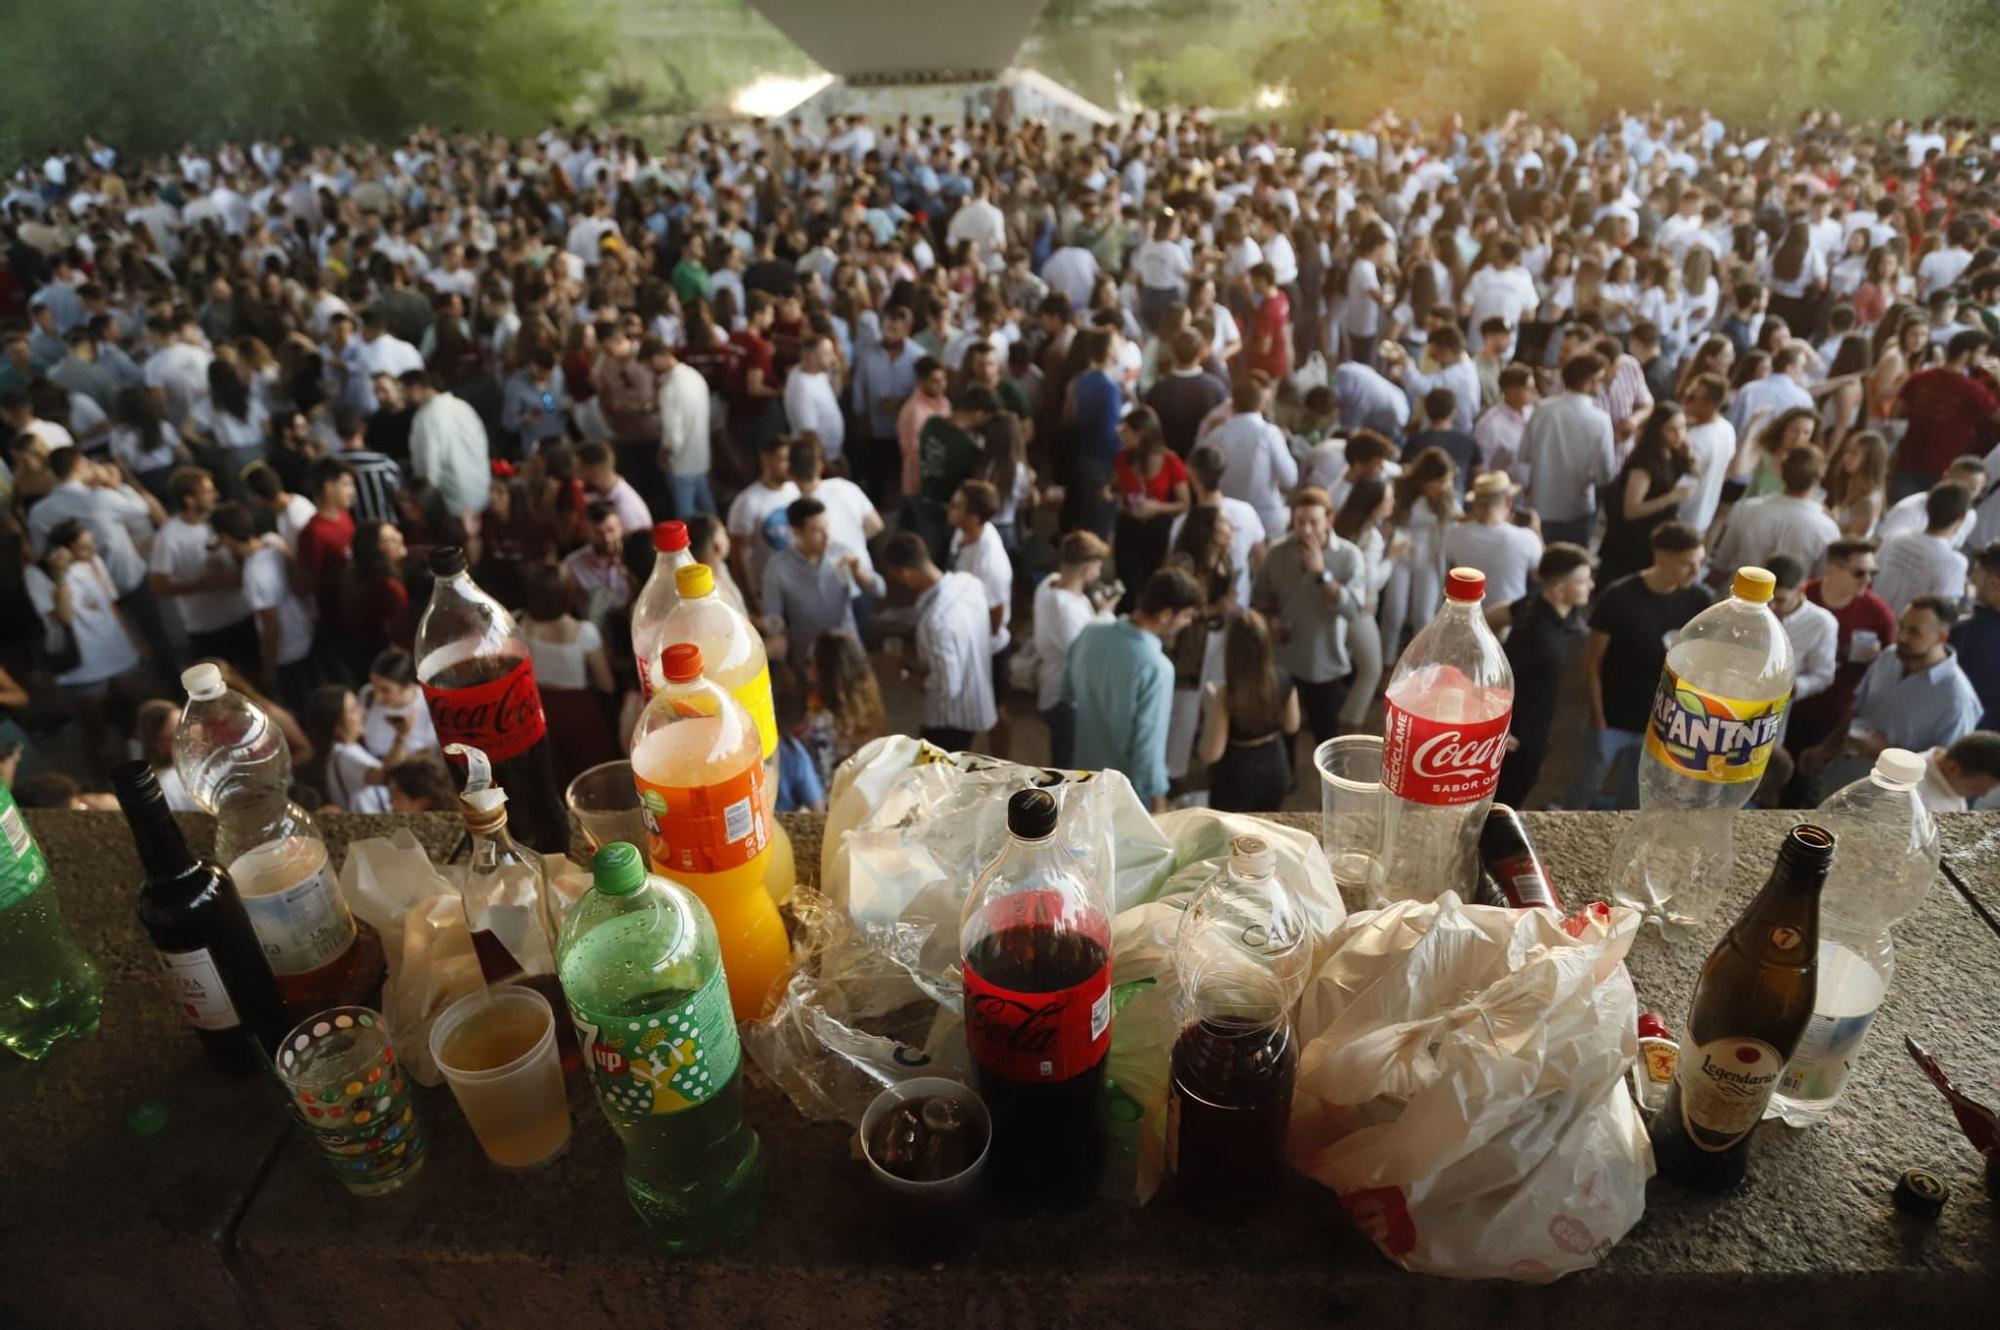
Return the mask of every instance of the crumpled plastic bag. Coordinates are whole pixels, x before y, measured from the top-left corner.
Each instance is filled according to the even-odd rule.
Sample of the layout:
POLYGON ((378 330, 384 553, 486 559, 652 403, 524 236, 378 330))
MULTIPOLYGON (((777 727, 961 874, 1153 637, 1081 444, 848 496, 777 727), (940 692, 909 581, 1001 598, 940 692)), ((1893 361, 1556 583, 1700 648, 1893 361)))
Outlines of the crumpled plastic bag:
POLYGON ((1640 1219, 1653 1164, 1650 1143, 1623 1079, 1636 1050, 1637 999, 1623 961, 1641 921, 1631 910, 1596 905, 1566 921, 1544 911, 1467 906, 1450 892, 1431 903, 1408 901, 1352 916, 1335 935, 1331 952, 1309 982, 1300 1006, 1301 1050, 1289 1148, 1294 1166, 1334 1190, 1384 1254, 1412 1272, 1545 1282, 1593 1265, 1640 1219))

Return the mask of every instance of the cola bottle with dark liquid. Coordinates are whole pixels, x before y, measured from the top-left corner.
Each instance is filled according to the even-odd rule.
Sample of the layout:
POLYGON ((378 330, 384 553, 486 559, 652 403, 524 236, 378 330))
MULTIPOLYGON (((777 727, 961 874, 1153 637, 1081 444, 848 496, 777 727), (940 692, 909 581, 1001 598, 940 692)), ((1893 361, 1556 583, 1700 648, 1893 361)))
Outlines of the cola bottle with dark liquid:
POLYGON ((960 928, 966 1036, 979 1091, 990 1110, 994 1132, 987 1176, 1000 1199, 1020 1203, 1077 1204, 1094 1195, 1105 1159, 1101 1101, 1110 1034, 1112 966, 1108 912, 1078 853, 1058 836, 1059 805, 1046 789, 1018 791, 1008 803, 1009 844, 973 885, 960 928))
POLYGON ((1224 1208, 1272 1190, 1284 1176, 1286 1140, 1298 1055, 1292 1009, 1302 988, 1309 951, 1305 917, 1294 895, 1276 875, 1276 855, 1266 838, 1250 834, 1233 839, 1228 864, 1197 891, 1178 925, 1175 942, 1176 1012, 1182 1030, 1171 1053, 1165 1160, 1177 1199, 1194 1206, 1224 1208))
MULTIPOLYGON (((517 840, 545 853, 566 854, 570 837, 563 793, 556 780, 541 701, 526 640, 509 612, 475 585, 467 573, 462 549, 449 546, 433 551, 429 562, 435 578, 431 599, 418 626, 415 642, 418 678, 441 745, 461 744, 483 750, 491 760, 494 782, 507 792, 511 826, 517 840)), ((453 755, 450 760, 462 770, 463 759, 453 755)))

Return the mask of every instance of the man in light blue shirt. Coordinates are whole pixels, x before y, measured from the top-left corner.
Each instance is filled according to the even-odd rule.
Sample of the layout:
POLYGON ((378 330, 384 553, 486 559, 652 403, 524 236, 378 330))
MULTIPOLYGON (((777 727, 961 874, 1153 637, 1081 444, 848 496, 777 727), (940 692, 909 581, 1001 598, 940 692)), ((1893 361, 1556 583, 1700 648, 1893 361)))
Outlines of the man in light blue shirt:
POLYGON ((1949 642, 1949 632, 1957 617, 1957 606, 1943 596, 1927 595, 1914 599, 1900 614, 1893 651, 1882 652, 1861 678, 1851 723, 1802 757, 1801 766, 1809 774, 1820 768, 1818 790, 1821 797, 1867 774, 1883 748, 1900 747, 1920 754, 1948 745, 1977 729, 1983 710, 1977 691, 1964 673, 1949 642))
POLYGON ((1165 811, 1169 781, 1166 752, 1175 674, 1165 649, 1191 623, 1204 602, 1200 586, 1185 572, 1170 567, 1153 573, 1143 588, 1133 613, 1113 621, 1090 623, 1079 633, 1068 651, 1062 700, 1076 704, 1075 765, 1081 770, 1120 770, 1155 814, 1165 811))
POLYGON ((917 390, 916 364, 925 354, 910 338, 912 320, 908 309, 894 305, 881 315, 881 339, 863 349, 855 366, 853 387, 855 411, 867 422, 870 443, 858 473, 879 505, 891 494, 900 494, 901 450, 898 435, 898 415, 905 401, 917 390))

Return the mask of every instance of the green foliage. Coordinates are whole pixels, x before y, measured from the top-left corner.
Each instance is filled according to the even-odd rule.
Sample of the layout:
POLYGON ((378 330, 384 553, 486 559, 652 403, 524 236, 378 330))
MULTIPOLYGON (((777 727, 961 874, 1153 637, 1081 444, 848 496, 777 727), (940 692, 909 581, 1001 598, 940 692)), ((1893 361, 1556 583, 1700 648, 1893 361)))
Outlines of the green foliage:
POLYGON ((139 0, 89 0, 76 6, 29 2, 14 7, 0 49, 0 156, 10 160, 95 132, 133 152, 153 151, 182 141, 292 131, 315 141, 355 134, 390 138, 421 122, 510 131, 528 130, 576 101, 602 47, 599 0, 139 0))

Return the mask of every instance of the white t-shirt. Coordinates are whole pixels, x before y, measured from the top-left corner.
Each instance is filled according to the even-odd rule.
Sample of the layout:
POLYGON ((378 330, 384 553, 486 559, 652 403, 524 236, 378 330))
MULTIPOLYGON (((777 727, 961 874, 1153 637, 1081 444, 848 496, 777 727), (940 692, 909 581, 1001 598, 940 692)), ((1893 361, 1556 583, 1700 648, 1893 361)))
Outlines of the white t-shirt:
POLYGON ((1472 310, 1469 325, 1473 333, 1478 334, 1485 320, 1497 317, 1505 320, 1511 329, 1518 329, 1521 323, 1535 312, 1540 302, 1534 281, 1522 267, 1517 265, 1504 269, 1491 266, 1481 269, 1469 279, 1463 297, 1471 302, 1472 310))
POLYGON ((867 546, 866 523, 871 516, 879 516, 872 502, 858 485, 844 478, 828 476, 817 483, 810 497, 824 504, 831 542, 857 554, 863 567, 871 572, 875 569, 867 546))
POLYGON ((991 634, 990 650, 997 654, 1011 643, 1012 566, 997 530, 990 522, 983 526, 980 537, 969 545, 965 543, 962 532, 954 532, 951 544, 955 570, 977 577, 986 591, 988 609, 998 606, 1002 611, 1000 627, 991 634))
POLYGON ((75 667, 57 676, 58 685, 83 686, 101 683, 140 666, 140 655, 116 610, 116 590, 101 558, 72 564, 64 576, 72 611, 71 621, 65 626, 55 619, 56 586, 40 567, 29 565, 24 572, 25 586, 49 638, 59 640, 64 632, 75 642, 81 660, 75 667))
POLYGON ((404 747, 405 756, 414 756, 440 747, 427 705, 420 691, 413 693, 410 701, 401 707, 389 707, 375 697, 371 686, 363 686, 359 696, 365 710, 363 743, 375 756, 384 757, 395 747, 396 733, 389 720, 392 716, 403 716, 408 722, 404 747))
POLYGON ((762 588, 763 566, 773 554, 789 546, 791 537, 786 508, 800 496, 795 483, 789 480, 774 490, 757 480, 746 486, 730 504, 726 529, 742 551, 750 588, 762 588))
POLYGON ((359 743, 335 743, 326 763, 326 778, 329 788, 321 792, 327 801, 352 813, 387 813, 392 811, 388 786, 368 784, 368 777, 381 770, 383 763, 359 743))
MULTIPOLYGON (((214 566, 233 566, 233 560, 227 552, 215 547, 213 532, 206 522, 190 523, 176 514, 157 530, 149 556, 149 570, 180 584, 201 578, 214 566)), ((200 633, 216 631, 241 621, 250 612, 240 589, 232 591, 205 591, 170 598, 187 632, 200 633)))
POLYGON ((1687 449, 1697 483, 1695 490, 1679 506, 1677 517, 1704 537, 1716 514, 1727 473, 1736 451, 1737 440, 1736 431, 1726 418, 1718 414, 1715 418, 1701 425, 1689 425, 1687 431, 1687 449))
POLYGON ((568 642, 559 642, 531 634, 527 636, 538 685, 560 689, 581 690, 590 687, 587 658, 591 653, 603 649, 601 632, 591 620, 581 620, 576 637, 568 642))
POLYGON ((316 505, 303 495, 293 494, 288 496, 286 510, 276 518, 276 531, 285 544, 286 548, 296 554, 299 534, 317 513, 316 505))
POLYGON ((1444 533, 1443 548, 1447 566, 1470 566, 1486 574, 1485 604, 1511 604, 1526 594, 1527 580, 1540 561, 1544 548, 1542 539, 1530 529, 1507 522, 1489 524, 1470 520, 1452 524, 1444 533))
POLYGON ((276 610, 279 628, 277 661, 281 665, 295 664, 311 653, 314 636, 313 615, 304 601, 293 591, 290 581, 290 561, 285 551, 266 543, 243 562, 242 598, 254 614, 267 609, 276 610))
POLYGON ((1056 577, 1048 577, 1036 589, 1033 606, 1033 638, 1037 660, 1038 709, 1046 711, 1061 702, 1068 650, 1081 629, 1094 620, 1111 616, 1097 613, 1083 594, 1059 588, 1056 577))
MULTIPOLYGON (((1928 527, 1927 501, 1929 491, 1921 491, 1904 498, 1888 508, 1881 518, 1874 534, 1878 541, 1885 541, 1893 536, 1909 533, 1923 533, 1928 527)), ((1963 521, 1949 539, 1953 549, 1963 549, 1975 526, 1973 521, 1963 521)))
POLYGON ((1383 289, 1376 267, 1370 260, 1363 258, 1354 261, 1349 270, 1346 294, 1344 329, 1354 337, 1371 337, 1378 334, 1381 309, 1376 297, 1383 289))
POLYGON ((233 449, 257 447, 267 442, 270 420, 268 410, 254 393, 249 400, 246 417, 237 417, 220 408, 212 400, 204 398, 192 407, 191 416, 196 428, 213 439, 219 447, 233 449))
MULTIPOLYGON (((1253 551, 1268 538, 1268 532, 1257 510, 1247 502, 1223 495, 1218 503, 1232 530, 1229 555, 1234 573, 1234 590, 1238 607, 1249 607, 1252 576, 1251 564, 1253 551)), ((1178 542, 1186 520, 1186 513, 1174 517, 1169 533, 1169 550, 1178 542)))
POLYGON ((845 424, 843 415, 828 374, 795 368, 790 374, 784 387, 784 408, 787 419, 795 435, 810 432, 817 434, 826 457, 830 462, 843 454, 845 424))

